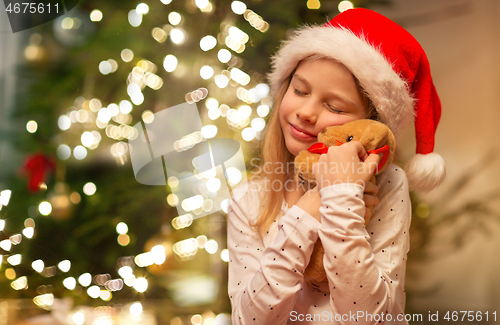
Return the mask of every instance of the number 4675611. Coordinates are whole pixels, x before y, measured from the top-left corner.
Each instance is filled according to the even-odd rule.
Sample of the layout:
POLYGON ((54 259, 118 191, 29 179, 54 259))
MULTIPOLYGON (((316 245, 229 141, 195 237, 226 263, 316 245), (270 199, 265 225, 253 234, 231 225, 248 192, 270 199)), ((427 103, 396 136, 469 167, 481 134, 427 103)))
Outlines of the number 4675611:
POLYGON ((38 3, 9 3, 6 9, 6 12, 11 13, 19 14, 20 13, 33 13, 31 14, 40 13, 44 13, 46 9, 48 13, 51 13, 52 6, 54 11, 55 9, 55 13, 59 13, 59 4, 57 3, 53 4, 49 3, 48 4, 38 3))
POLYGON ((475 321, 479 322, 483 320, 489 321, 491 316, 491 318, 495 319, 493 320, 496 321, 496 311, 492 313, 487 312, 489 311, 484 312, 478 311, 477 312, 471 311, 454 311, 452 312, 448 311, 444 316, 443 318, 448 321, 475 321))

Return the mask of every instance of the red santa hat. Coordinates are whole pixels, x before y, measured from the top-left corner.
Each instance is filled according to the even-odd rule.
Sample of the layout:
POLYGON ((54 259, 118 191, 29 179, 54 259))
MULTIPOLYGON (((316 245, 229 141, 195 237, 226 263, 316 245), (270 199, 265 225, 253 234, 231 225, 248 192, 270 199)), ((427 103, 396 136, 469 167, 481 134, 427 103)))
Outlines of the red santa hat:
POLYGON ((414 116, 416 135, 416 154, 408 163, 405 169, 412 189, 431 190, 442 182, 445 176, 444 162, 440 155, 433 152, 435 132, 441 115, 441 105, 431 77, 429 62, 423 49, 413 36, 394 22, 373 11, 359 8, 345 11, 323 26, 306 26, 299 29, 283 44, 272 60, 272 70, 269 77, 272 92, 275 96, 285 81, 291 74, 301 60, 313 56, 335 59, 345 65, 359 81, 373 103, 383 123, 387 125, 397 137, 414 116))

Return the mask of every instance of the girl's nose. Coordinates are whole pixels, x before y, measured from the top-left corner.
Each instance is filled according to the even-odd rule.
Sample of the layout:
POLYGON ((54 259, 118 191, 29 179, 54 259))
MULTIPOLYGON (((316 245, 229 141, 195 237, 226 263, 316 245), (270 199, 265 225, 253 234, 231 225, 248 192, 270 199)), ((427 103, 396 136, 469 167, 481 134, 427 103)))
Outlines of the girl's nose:
POLYGON ((296 113, 299 118, 305 122, 313 124, 315 124, 317 120, 317 110, 310 103, 306 103, 306 104, 302 106, 298 109, 296 113))

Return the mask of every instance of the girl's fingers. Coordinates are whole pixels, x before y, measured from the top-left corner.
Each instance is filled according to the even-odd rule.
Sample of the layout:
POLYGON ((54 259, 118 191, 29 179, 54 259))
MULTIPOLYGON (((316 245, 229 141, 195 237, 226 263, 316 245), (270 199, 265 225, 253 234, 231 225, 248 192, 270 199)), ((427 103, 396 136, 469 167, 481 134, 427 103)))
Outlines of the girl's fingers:
POLYGON ((367 158, 364 160, 365 166, 366 167, 369 174, 374 174, 374 173, 378 166, 378 164, 380 161, 382 157, 382 154, 369 154, 367 158))
POLYGON ((371 195, 364 195, 363 198, 364 203, 365 201, 365 206, 369 207, 370 206, 374 206, 378 204, 379 202, 379 200, 377 196, 371 195))
POLYGON ((366 184, 364 193, 370 195, 376 195, 378 192, 378 188, 375 184, 371 182, 367 182, 366 184))

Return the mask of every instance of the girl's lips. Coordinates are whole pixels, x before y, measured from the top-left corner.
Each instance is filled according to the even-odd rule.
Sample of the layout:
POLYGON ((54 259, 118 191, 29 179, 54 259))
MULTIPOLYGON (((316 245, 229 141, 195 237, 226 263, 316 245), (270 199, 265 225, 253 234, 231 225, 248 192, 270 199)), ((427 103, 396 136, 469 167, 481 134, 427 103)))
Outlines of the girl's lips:
POLYGON ((295 125, 290 124, 291 133, 295 136, 301 139, 308 140, 316 139, 316 136, 310 134, 300 130, 294 126, 295 125))

